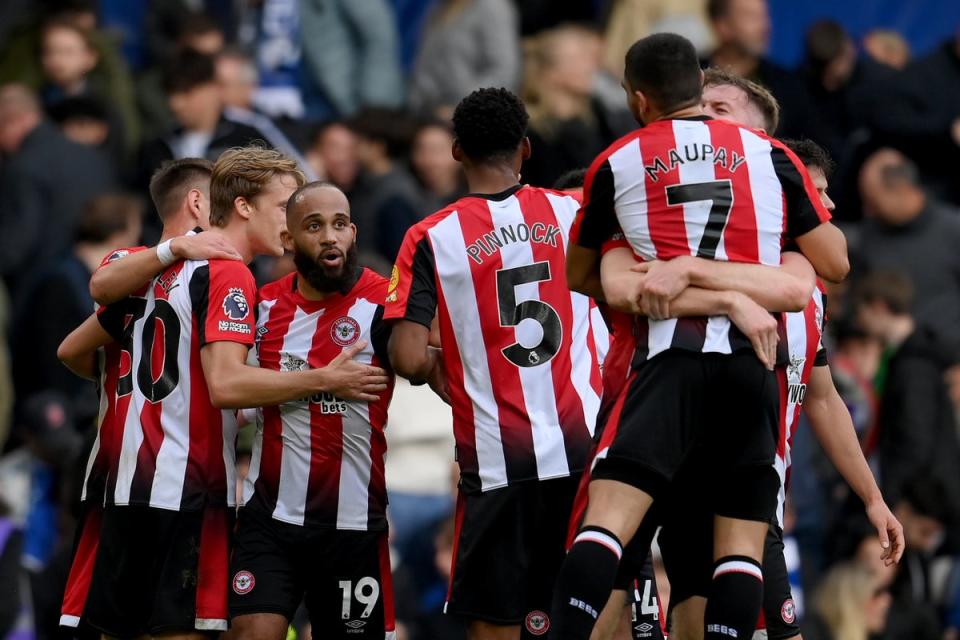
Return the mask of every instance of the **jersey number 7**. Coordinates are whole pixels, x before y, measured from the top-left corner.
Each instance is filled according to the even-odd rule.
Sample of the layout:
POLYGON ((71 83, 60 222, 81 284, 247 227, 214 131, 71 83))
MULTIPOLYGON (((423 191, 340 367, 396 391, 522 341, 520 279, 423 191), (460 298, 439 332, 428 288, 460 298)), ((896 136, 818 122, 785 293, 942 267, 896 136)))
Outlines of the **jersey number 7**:
POLYGON ((712 205, 696 255, 704 258, 715 259, 717 250, 731 211, 733 203, 733 191, 730 179, 716 181, 673 185, 665 187, 667 204, 673 206, 702 201, 711 201, 712 205))

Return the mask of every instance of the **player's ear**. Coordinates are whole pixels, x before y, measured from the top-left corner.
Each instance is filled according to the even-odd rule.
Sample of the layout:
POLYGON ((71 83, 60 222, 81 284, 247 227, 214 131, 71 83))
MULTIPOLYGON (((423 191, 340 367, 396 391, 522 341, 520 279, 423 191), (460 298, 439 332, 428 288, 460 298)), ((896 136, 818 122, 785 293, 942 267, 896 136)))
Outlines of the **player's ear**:
POLYGON ((198 222, 200 220, 202 213, 202 200, 204 196, 199 189, 194 188, 189 191, 187 198, 188 206, 191 216, 194 220, 194 222, 198 222))
POLYGON ((531 157, 532 153, 532 148, 531 143, 529 138, 525 136, 522 140, 521 145, 521 160, 526 161, 531 157))
POLYGON ((462 149, 459 144, 459 142, 455 139, 452 146, 452 155, 455 160, 459 162, 463 162, 464 155, 462 149))
POLYGON ((355 245, 357 241, 357 227, 354 223, 350 222, 350 227, 353 233, 353 241, 355 245))
POLYGON ((286 228, 281 233, 281 239, 282 245, 285 250, 290 252, 294 251, 294 245, 292 236, 286 228))
POLYGON ((247 199, 239 195, 234 201, 234 209, 245 219, 249 219, 251 216, 253 211, 251 206, 247 199))

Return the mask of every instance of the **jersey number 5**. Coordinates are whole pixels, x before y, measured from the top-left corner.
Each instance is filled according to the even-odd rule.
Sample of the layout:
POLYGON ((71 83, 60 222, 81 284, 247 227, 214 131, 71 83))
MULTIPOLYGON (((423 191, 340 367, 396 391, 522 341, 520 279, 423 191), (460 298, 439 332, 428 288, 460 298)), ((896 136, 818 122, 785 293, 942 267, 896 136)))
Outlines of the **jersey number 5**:
POLYGON ((728 220, 733 203, 733 194, 732 185, 729 179, 715 181, 672 185, 665 188, 667 204, 673 206, 702 201, 711 201, 711 208, 697 252, 697 257, 715 259, 718 246, 728 220))
POLYGON ((502 349, 503 355, 511 362, 519 367, 533 367, 547 362, 559 352, 562 335, 562 325, 558 314, 555 309, 548 304, 539 300, 526 300, 517 304, 516 287, 524 284, 551 280, 551 275, 549 262, 539 262, 533 264, 498 270, 496 274, 500 325, 504 327, 517 327, 523 320, 530 319, 538 323, 542 329, 541 342, 533 347, 527 348, 516 342, 502 349))

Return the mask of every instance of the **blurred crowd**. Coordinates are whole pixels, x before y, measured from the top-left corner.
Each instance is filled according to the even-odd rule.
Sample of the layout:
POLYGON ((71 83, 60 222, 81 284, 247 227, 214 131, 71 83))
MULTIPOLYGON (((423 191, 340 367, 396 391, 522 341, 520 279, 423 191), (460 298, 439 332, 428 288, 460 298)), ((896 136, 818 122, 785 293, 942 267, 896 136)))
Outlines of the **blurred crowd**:
MULTIPOLYGON (((879 564, 879 543, 859 505, 803 427, 795 442, 787 545, 804 637, 838 640, 960 638, 960 179, 960 9, 956 37, 918 56, 898 33, 878 28, 857 41, 838 22, 819 20, 806 30, 804 62, 796 69, 784 69, 767 59, 771 27, 765 0, 20 0, 6 0, 0 7, 0 316, 5 336, 0 353, 0 638, 52 638, 69 560, 82 460, 92 440, 99 399, 92 384, 72 376, 56 359, 57 345, 92 310, 88 279, 102 258, 118 247, 156 243, 160 225, 145 195, 150 174, 167 158, 216 157, 225 149, 258 140, 294 156, 309 177, 330 180, 349 195, 363 263, 386 274, 408 226, 465 193, 465 184, 452 154, 451 108, 475 87, 504 86, 520 93, 528 106, 533 157, 523 167, 522 182, 549 187, 570 170, 586 167, 603 148, 635 127, 619 85, 623 54, 632 41, 654 31, 677 31, 699 45, 704 64, 722 67, 766 85, 781 102, 780 137, 813 139, 829 151, 835 164, 829 188, 850 245, 854 273, 847 283, 829 290, 830 362, 886 498, 904 525, 908 553, 897 568, 879 564), (31 584, 29 602, 7 597, 24 580, 31 584)), ((399 381, 389 425, 388 479, 399 620, 408 639, 459 638, 463 632, 441 615, 453 537, 451 495, 456 482, 449 409, 427 391, 399 381)), ((265 283, 292 268, 283 259, 255 263, 258 279, 265 283)))

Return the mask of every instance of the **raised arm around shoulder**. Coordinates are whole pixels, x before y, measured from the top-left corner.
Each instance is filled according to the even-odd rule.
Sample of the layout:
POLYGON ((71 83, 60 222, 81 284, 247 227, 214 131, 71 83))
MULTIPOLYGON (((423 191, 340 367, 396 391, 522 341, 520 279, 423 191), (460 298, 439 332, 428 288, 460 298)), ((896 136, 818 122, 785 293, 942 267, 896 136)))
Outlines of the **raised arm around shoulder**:
POLYGON ((57 352, 58 359, 75 374, 83 378, 94 379, 96 375, 96 353, 99 348, 108 344, 113 341, 109 333, 104 329, 96 315, 93 314, 66 336, 59 346, 57 352))
MULTIPOLYGON (((128 255, 105 263, 92 274, 89 286, 91 295, 96 302, 102 305, 111 304, 132 294, 164 270, 168 265, 161 261, 158 255, 158 246, 143 250, 133 251, 128 255)), ((238 260, 242 257, 218 234, 204 232, 191 236, 183 236, 171 239, 169 249, 175 259, 227 259, 238 260)))
POLYGON ((640 302, 645 275, 632 269, 638 264, 629 248, 625 247, 616 247, 603 254, 600 263, 600 275, 603 298, 610 307, 616 310, 632 314, 642 314, 640 302))
POLYGON ((347 349, 325 367, 293 372, 282 372, 246 365, 248 347, 244 344, 226 341, 208 343, 201 350, 201 362, 208 387, 211 402, 218 408, 233 409, 275 405, 304 398, 318 392, 327 392, 346 400, 377 401, 379 393, 387 388, 388 379, 384 370, 352 360, 367 344, 363 340, 347 349))
POLYGON ((819 225, 806 233, 795 238, 796 242, 802 253, 809 261, 818 275, 825 280, 836 283, 841 281, 848 275, 850 268, 846 239, 842 231, 832 223, 828 222, 819 225))

